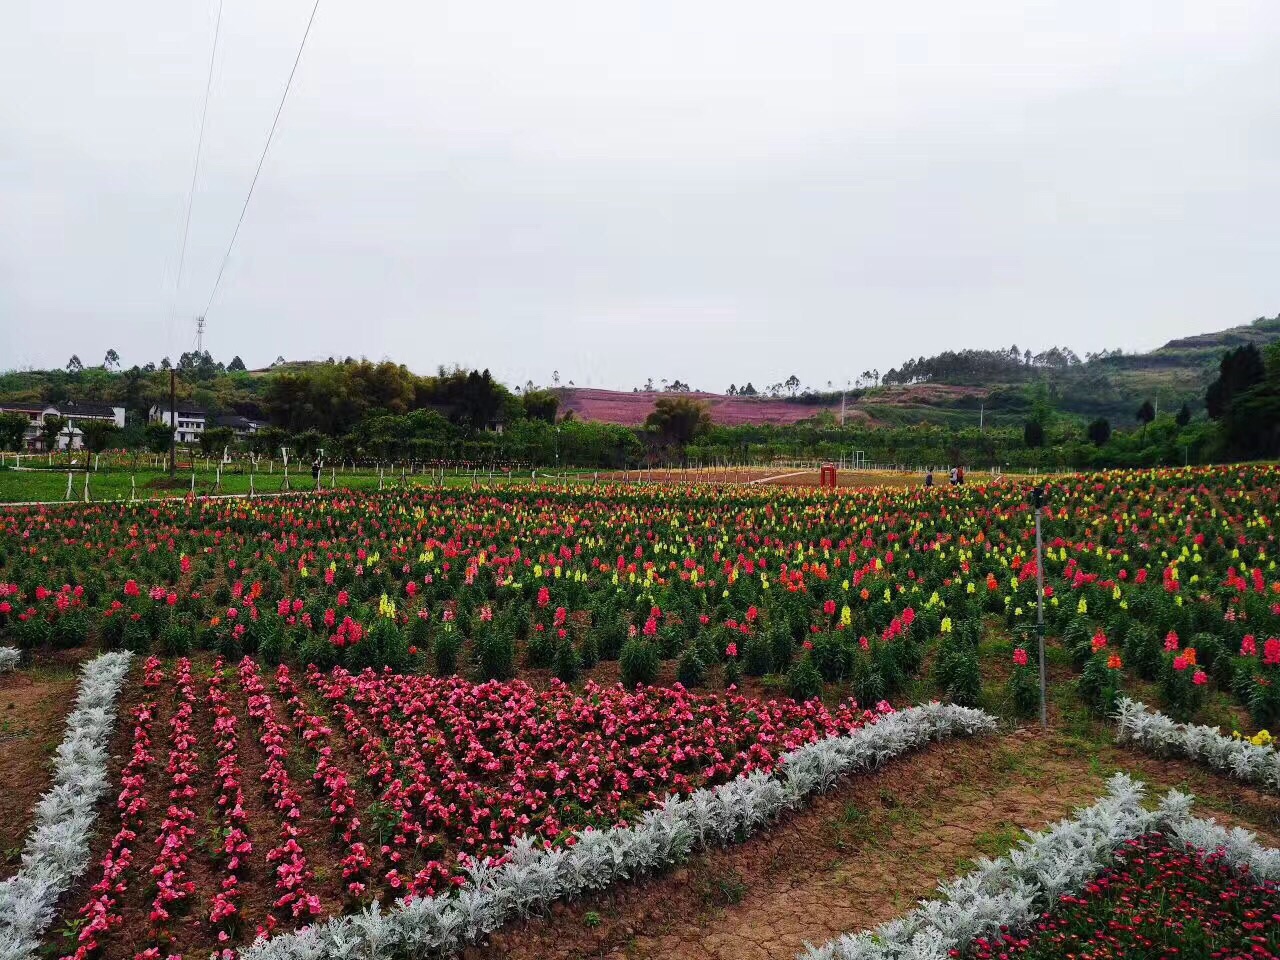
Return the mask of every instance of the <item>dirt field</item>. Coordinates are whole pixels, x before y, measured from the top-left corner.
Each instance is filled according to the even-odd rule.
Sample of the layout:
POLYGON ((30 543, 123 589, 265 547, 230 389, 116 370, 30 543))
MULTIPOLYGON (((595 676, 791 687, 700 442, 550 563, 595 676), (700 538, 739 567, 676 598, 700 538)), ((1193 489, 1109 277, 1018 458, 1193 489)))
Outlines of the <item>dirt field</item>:
MULTIPOLYGON (((704 467, 700 469, 665 469, 621 471, 601 475, 601 480, 630 482, 717 483, 802 487, 820 487, 820 470, 780 467, 720 468, 704 467)), ((896 488, 923 486, 924 474, 915 472, 841 470, 836 473, 839 487, 849 489, 886 486, 896 488)), ((986 474, 971 474, 966 478, 969 483, 988 482, 991 478, 986 474)), ((935 473, 935 483, 946 486, 943 473, 935 473)))
POLYGON ((761 960, 794 956, 806 945, 885 922, 912 908, 917 899, 929 896, 940 881, 967 870, 976 857, 1002 855, 1020 838, 1022 828, 1040 829, 1105 793, 1105 778, 1120 768, 1146 781, 1153 791, 1177 787, 1196 793, 1198 814, 1256 831, 1263 843, 1280 844, 1280 799, 1230 782, 1191 765, 1159 761, 1110 747, 1091 755, 1077 743, 1028 728, 1012 734, 939 744, 903 757, 875 774, 854 778, 781 823, 739 846, 699 854, 684 868, 647 882, 622 884, 608 894, 569 906, 557 905, 550 918, 509 926, 471 955, 486 958, 583 958, 689 960, 761 960))
POLYGON ((71 708, 77 684, 77 670, 73 661, 20 669, 0 676, 0 878, 10 876, 19 866, 21 850, 31 822, 33 807, 50 782, 54 752, 64 733, 65 719, 71 708))

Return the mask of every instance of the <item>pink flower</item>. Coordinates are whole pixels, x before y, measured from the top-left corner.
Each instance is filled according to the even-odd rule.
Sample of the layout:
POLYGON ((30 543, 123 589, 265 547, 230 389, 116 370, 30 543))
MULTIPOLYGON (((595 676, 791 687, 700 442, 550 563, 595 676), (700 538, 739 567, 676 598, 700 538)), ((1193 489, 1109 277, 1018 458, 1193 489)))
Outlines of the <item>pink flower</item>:
POLYGON ((1028 662, 1028 658, 1027 651, 1021 647, 1014 650, 1013 655, 1013 661, 1016 666, 1023 667, 1027 666, 1028 662))
POLYGON ((1193 676, 1193 683, 1198 686, 1202 686, 1208 682, 1207 675, 1201 670, 1197 670, 1193 676))
POLYGON ((725 652, 728 657, 736 657, 738 654, 736 643, 731 642, 727 646, 725 652))

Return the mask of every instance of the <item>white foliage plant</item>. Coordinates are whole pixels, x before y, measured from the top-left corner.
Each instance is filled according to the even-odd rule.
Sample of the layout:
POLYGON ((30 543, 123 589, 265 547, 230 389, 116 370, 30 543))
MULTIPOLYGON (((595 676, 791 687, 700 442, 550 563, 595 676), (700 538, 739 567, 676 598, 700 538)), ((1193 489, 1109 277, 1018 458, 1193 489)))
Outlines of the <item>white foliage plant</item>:
POLYGON ((116 716, 117 699, 128 671, 131 654, 124 652, 106 653, 86 663, 82 670, 76 701, 66 721, 66 733, 56 752, 52 785, 35 806, 35 818, 23 850, 21 867, 15 875, 0 884, 0 960, 25 960, 37 953, 43 933, 53 921, 57 900, 87 868, 97 802, 108 792, 108 748, 116 716))
POLYGON ((0 674, 16 669, 20 659, 20 651, 13 647, 6 647, 0 647, 0 674))
POLYGON ((1041 833, 1030 832, 1010 854, 997 860, 981 859, 973 872, 938 886, 938 898, 922 902, 918 910, 866 932, 841 936, 820 947, 809 947, 800 960, 947 960, 952 949, 961 950, 977 936, 994 936, 1002 926, 1025 929, 1063 894, 1075 893, 1113 861, 1114 852, 1127 841, 1157 830, 1204 851, 1222 850, 1228 863, 1238 868, 1246 865, 1257 880, 1280 880, 1280 851, 1258 845, 1253 834, 1190 816, 1191 796, 1171 790, 1151 812, 1143 808, 1144 784, 1118 773, 1108 783, 1108 795, 1041 833))
POLYGON ((1183 758, 1207 765, 1236 779, 1276 792, 1280 792, 1280 753, 1274 747, 1256 745, 1245 740, 1224 736, 1215 727, 1178 723, 1162 713, 1150 709, 1144 703, 1125 697, 1119 700, 1116 713, 1117 728, 1116 737, 1119 743, 1133 746, 1160 756, 1183 758))
POLYGON ((546 849, 531 836, 522 836, 509 849, 509 859, 497 867, 487 860, 471 867, 466 884, 453 895, 399 901, 385 912, 375 903, 361 913, 338 917, 294 933, 260 941, 240 952, 240 960, 333 960, 448 955, 494 931, 506 921, 547 908, 554 900, 571 897, 685 861, 695 847, 724 845, 749 836, 787 810, 800 807, 809 795, 827 790, 844 776, 874 768, 890 759, 930 741, 994 731, 996 720, 982 711, 935 703, 900 711, 844 736, 826 738, 786 754, 771 775, 756 771, 712 789, 701 789, 684 798, 670 797, 631 827, 580 831, 571 847, 546 849))

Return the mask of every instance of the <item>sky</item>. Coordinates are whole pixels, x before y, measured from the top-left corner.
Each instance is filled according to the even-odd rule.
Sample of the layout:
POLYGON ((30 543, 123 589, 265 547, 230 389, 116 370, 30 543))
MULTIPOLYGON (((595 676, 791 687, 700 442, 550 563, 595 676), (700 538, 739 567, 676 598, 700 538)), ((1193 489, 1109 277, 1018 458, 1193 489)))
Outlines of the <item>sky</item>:
POLYGON ((177 268, 219 0, 5 0, 0 18, 0 369, 64 365, 72 352, 92 364, 114 348, 127 366, 192 349, 196 316, 207 311, 206 348, 219 360, 391 358, 423 374, 445 364, 488 368, 505 381, 625 388, 666 377, 710 390, 787 378, 822 387, 945 349, 1006 346, 1138 349, 1280 313, 1280 8, 1273 0, 918 0, 892 4, 811 0, 649 0, 645 3, 488 0, 322 0, 277 131, 217 294, 209 299, 314 0, 225 0, 182 279, 177 268))

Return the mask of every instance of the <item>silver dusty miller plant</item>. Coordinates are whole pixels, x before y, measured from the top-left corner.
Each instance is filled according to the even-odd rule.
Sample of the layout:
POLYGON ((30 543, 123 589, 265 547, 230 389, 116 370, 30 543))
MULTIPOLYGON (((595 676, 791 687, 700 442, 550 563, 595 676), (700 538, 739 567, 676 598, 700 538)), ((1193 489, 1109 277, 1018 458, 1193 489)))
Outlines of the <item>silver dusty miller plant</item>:
POLYGON ((66 733, 56 752, 53 783, 36 806, 34 823, 26 841, 19 872, 0 884, 0 960, 25 960, 37 953, 42 935, 53 920, 57 899, 86 868, 97 802, 110 788, 107 777, 108 747, 116 715, 116 702, 129 668, 131 653, 119 652, 102 655, 84 664, 76 700, 66 723, 66 733))
POLYGON ((1119 700, 1116 713, 1117 741, 1161 756, 1184 758, 1207 765, 1229 776, 1274 792, 1280 792, 1280 753, 1274 747, 1255 745, 1247 741, 1224 736, 1214 727, 1178 723, 1162 713, 1150 709, 1144 703, 1125 697, 1119 700))
POLYGON ((0 674, 16 669, 20 660, 20 651, 13 647, 0 647, 0 674))
POLYGON ((994 731, 996 720, 982 711, 934 703, 891 714, 846 736, 828 738, 786 753, 771 775, 756 771, 715 788, 698 790, 686 798, 670 797, 631 826, 606 830, 586 829, 577 834, 573 846, 548 850, 528 835, 511 844, 504 864, 480 863, 472 866, 466 883, 456 894, 398 902, 385 912, 375 905, 357 915, 333 919, 295 934, 260 940, 240 953, 242 960, 316 960, 338 957, 371 960, 447 955, 485 936, 510 919, 546 909, 556 899, 569 898, 684 861, 696 847, 724 845, 749 836, 814 793, 826 790, 844 776, 875 768, 887 760, 930 741, 994 731))
POLYGON ((982 859, 972 873, 938 886, 939 898, 922 902, 918 910, 868 932, 845 935, 803 953, 800 960, 944 960, 978 936, 991 936, 1002 927, 1026 927, 1063 894, 1076 892, 1111 862, 1116 849, 1126 841, 1156 830, 1163 830, 1185 843, 1204 851, 1223 850, 1228 862, 1238 867, 1247 866, 1256 879, 1272 880, 1280 875, 1280 851, 1260 846, 1253 835, 1244 830, 1227 830, 1213 822, 1190 817, 1191 796, 1170 790, 1153 812, 1142 807, 1145 786, 1120 773, 1108 782, 1109 795, 1040 833, 1027 832, 1027 837, 1006 856, 997 860, 982 859))

